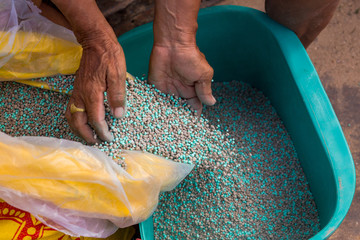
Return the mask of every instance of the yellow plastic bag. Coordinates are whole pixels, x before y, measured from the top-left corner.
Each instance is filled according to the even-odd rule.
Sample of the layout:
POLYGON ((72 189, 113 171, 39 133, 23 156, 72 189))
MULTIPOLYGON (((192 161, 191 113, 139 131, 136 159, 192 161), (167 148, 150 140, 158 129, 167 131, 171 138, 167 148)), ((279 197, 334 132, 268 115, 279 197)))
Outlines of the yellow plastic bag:
POLYGON ((82 47, 78 44, 69 41, 54 37, 50 35, 19 31, 13 36, 7 32, 0 32, 0 55, 12 57, 5 63, 1 66, 0 71, 1 80, 5 80, 28 79, 54 75, 59 73, 62 74, 70 74, 75 73, 79 66, 82 53, 82 47), (12 46, 7 45, 11 37, 14 37, 12 46))
POLYGON ((58 74, 70 74, 75 73, 79 66, 82 53, 82 48, 78 43, 72 31, 54 23, 40 15, 40 10, 29 0, 1 0, 0 5, 0 81, 9 80, 38 78, 58 74))
POLYGON ((99 150, 76 142, 44 137, 12 137, 0 132, 0 198, 15 207, 29 212, 45 224, 57 230, 73 236, 83 236, 103 238, 113 234, 120 227, 126 227, 143 221, 150 217, 157 205, 159 193, 163 191, 169 191, 179 184, 189 173, 193 169, 192 165, 174 162, 152 154, 136 151, 124 151, 125 162, 128 166, 126 171, 115 163, 112 159, 99 150))
MULTIPOLYGON (((108 237, 116 231, 119 227, 123 228, 143 221, 150 217, 157 205, 159 193, 173 189, 192 169, 192 165, 176 163, 151 154, 142 152, 124 151, 124 155, 127 166, 126 171, 116 164, 113 160, 97 149, 71 141, 42 137, 26 137, 14 138, 0 132, 0 198, 15 207, 29 212, 46 225, 69 235, 102 238, 108 237)), ((30 85, 49 89, 46 83, 32 81, 28 79, 61 74, 70 74, 75 72, 79 66, 82 50, 71 31, 53 23, 39 14, 40 10, 29 0, 0 0, 0 81, 7 81, 12 80, 30 85)))
POLYGON ((132 240, 136 230, 134 227, 120 228, 112 235, 106 238, 98 239, 100 238, 82 237, 72 237, 49 227, 44 224, 34 217, 34 216, 27 212, 12 206, 0 199, 0 234, 1 232, 0 239, 3 240, 18 240, 16 239, 29 240, 33 239, 42 240, 132 240))

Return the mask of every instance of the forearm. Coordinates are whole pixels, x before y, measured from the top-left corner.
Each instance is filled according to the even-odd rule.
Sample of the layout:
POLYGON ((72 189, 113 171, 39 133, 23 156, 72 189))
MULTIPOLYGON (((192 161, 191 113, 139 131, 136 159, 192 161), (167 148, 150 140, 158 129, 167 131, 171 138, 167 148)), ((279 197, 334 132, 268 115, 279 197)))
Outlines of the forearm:
POLYGON ((102 34, 106 34, 112 39, 116 41, 116 37, 110 25, 109 25, 96 4, 95 0, 51 0, 58 8, 69 22, 74 33, 80 43, 84 44, 93 38, 102 34))
POLYGON ((339 0, 265 0, 265 8, 267 13, 272 19, 289 28, 295 32, 305 47, 308 47, 310 44, 327 25, 331 19, 337 7, 339 0))
POLYGON ((196 45, 196 33, 198 25, 197 22, 197 17, 200 6, 201 0, 155 0, 155 9, 154 32, 154 41, 155 45, 171 46, 184 45, 188 46, 191 45, 196 45))

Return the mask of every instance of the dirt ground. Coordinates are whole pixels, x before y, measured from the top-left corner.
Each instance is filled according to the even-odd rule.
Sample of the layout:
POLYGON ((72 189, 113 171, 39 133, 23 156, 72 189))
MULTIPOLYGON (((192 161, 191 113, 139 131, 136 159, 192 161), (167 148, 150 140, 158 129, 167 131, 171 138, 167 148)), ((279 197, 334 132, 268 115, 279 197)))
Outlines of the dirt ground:
MULTIPOLYGON (((333 240, 360 240, 360 228, 359 224, 360 220, 360 39, 360 0, 342 0, 335 13, 333 18, 328 26, 308 49, 308 53, 320 77, 322 83, 326 91, 341 125, 353 156, 355 162, 357 178, 357 188, 351 208, 342 224, 330 239, 333 240)), ((258 9, 263 11, 264 7, 264 0, 226 0, 218 5, 229 4, 246 6, 258 9)))

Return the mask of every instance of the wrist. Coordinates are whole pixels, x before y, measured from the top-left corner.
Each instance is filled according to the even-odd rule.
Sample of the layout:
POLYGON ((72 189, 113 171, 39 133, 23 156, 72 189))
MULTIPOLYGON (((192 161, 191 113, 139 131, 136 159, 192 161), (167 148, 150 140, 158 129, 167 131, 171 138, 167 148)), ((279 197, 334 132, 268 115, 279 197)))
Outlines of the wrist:
POLYGON ((74 33, 76 37, 78 42, 82 45, 83 48, 85 48, 93 46, 106 46, 110 43, 115 42, 117 43, 117 40, 113 31, 111 27, 103 26, 105 27, 97 26, 99 27, 86 28, 86 27, 82 28, 74 29, 74 33))
POLYGON ((71 28, 80 44, 89 40, 100 38, 104 35, 111 38, 116 41, 117 41, 115 34, 103 15, 97 6, 95 0, 75 0, 77 1, 69 0, 51 0, 59 9, 66 18, 70 24, 71 28))
POLYGON ((170 28, 165 25, 158 24, 154 21, 154 45, 168 47, 177 47, 196 46, 196 39, 197 23, 195 26, 191 27, 181 27, 177 26, 177 27, 170 28))
POLYGON ((166 0, 155 0, 155 18, 153 26, 154 30, 154 44, 169 47, 196 46, 196 34, 198 26, 197 21, 197 16, 200 5, 200 0, 184 0, 180 1, 166 0))

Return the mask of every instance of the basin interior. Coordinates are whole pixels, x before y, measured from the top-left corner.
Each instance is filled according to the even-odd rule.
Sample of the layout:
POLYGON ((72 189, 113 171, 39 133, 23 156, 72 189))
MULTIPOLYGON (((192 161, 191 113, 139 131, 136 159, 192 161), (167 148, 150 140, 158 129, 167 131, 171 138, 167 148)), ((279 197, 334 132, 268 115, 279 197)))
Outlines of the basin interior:
MULTIPOLYGON (((199 15, 199 28, 197 36, 198 45, 215 71, 214 81, 243 81, 262 91, 270 100, 286 127, 292 139, 315 201, 318 210, 322 232, 318 239, 326 237, 334 231, 345 215, 350 205, 353 193, 355 175, 352 159, 338 122, 320 82, 317 74, 305 50, 294 33, 274 22, 261 12, 247 8, 231 6, 222 6, 203 10, 199 15), (343 169, 333 167, 338 158, 343 162, 343 169), (347 189, 339 189, 342 180, 344 184, 349 183, 347 189), (332 226, 328 225, 333 220, 332 226), (343 206, 339 207, 342 201, 343 206)), ((119 40, 124 49, 129 73, 137 76, 147 75, 149 58, 153 42, 152 25, 147 24, 122 36, 119 40)), ((151 219, 142 225, 143 231, 148 231, 151 227, 151 219)), ((144 236, 145 240, 153 238, 144 236)))

